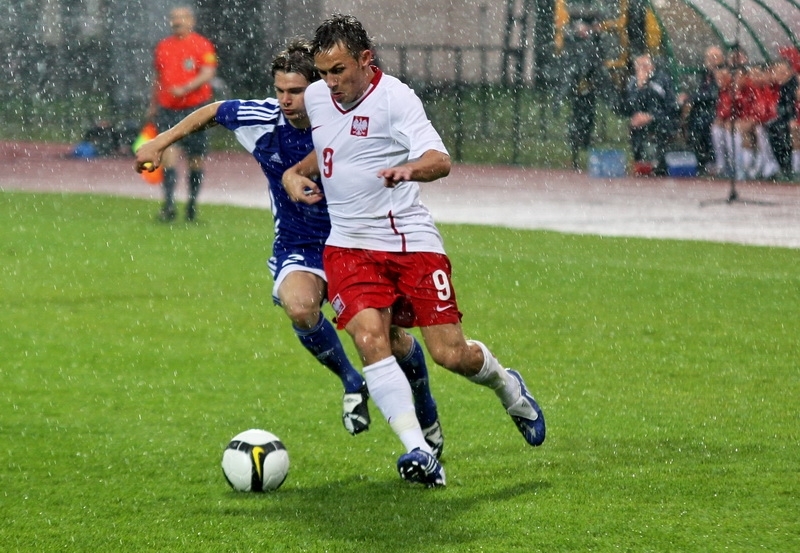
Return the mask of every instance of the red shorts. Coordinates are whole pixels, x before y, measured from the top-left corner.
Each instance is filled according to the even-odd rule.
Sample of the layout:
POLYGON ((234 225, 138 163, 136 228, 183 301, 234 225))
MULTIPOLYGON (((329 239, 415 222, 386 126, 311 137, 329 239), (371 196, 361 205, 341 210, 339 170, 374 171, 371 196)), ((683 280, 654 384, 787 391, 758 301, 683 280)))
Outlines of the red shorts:
POLYGON ((458 310, 455 291, 451 282, 451 265, 446 255, 427 252, 387 252, 326 246, 323 255, 323 262, 328 281, 328 291, 329 301, 336 314, 336 322, 339 329, 343 329, 356 314, 366 308, 392 308, 392 323, 400 327, 430 326, 460 322, 462 314, 458 310))

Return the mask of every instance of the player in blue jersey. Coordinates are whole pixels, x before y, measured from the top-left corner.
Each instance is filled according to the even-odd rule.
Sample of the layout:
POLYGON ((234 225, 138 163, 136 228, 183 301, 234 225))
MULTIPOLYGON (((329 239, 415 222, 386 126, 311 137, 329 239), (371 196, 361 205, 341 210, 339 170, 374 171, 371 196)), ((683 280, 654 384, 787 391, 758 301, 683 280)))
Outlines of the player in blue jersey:
MULTIPOLYGON (((217 102, 196 110, 175 126, 160 134, 137 151, 135 167, 138 172, 157 168, 165 148, 188 135, 219 124, 234 132, 239 142, 256 158, 268 180, 275 230, 273 254, 268 263, 274 278, 273 301, 285 310, 302 345, 341 379, 344 387, 343 406, 343 422, 347 430, 354 435, 368 429, 370 419, 367 407, 368 390, 364 379, 347 358, 335 328, 320 310, 326 295, 327 282, 322 263, 322 251, 331 227, 325 200, 311 205, 292 202, 281 183, 282 174, 313 150, 310 126, 304 103, 305 88, 319 78, 309 46, 305 41, 296 41, 273 60, 271 70, 274 81, 276 97, 262 100, 232 100, 217 102)), ((412 386, 417 417, 428 442, 438 457, 444 446, 436 405, 430 392, 423 349, 415 338, 400 328, 392 327, 390 338, 392 351, 412 386)))

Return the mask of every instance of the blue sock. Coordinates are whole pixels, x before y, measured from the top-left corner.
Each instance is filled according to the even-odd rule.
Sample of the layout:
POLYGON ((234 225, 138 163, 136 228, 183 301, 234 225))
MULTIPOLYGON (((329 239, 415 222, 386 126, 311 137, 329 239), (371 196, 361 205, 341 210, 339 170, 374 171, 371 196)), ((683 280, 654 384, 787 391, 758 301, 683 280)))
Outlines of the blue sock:
POLYGON ((423 429, 433 424, 438 418, 436 403, 431 394, 428 378, 428 373, 424 353, 418 341, 412 336, 413 343, 410 352, 404 359, 398 360, 399 364, 411 386, 415 405, 416 414, 420 425, 423 429))
POLYGON ((316 359, 340 378, 346 393, 355 393, 363 386, 365 381, 361 375, 353 366, 347 357, 338 335, 334 327, 321 313, 320 319, 315 327, 307 331, 298 329, 293 324, 293 328, 301 343, 316 359))

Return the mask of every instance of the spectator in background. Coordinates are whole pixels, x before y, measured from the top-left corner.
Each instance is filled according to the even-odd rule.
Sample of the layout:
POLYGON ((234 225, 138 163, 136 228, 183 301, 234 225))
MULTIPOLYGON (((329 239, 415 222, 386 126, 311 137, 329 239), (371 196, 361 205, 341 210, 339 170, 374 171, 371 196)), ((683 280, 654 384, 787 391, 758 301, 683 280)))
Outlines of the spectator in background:
POLYGON ((657 71, 650 54, 642 54, 634 59, 634 74, 627 84, 624 113, 630 117, 629 124, 631 145, 634 163, 651 162, 655 164, 654 175, 666 175, 666 166, 665 157, 666 149, 676 130, 679 116, 676 96, 671 78, 665 72, 657 71))
POLYGON ((709 173, 714 160, 714 149, 712 143, 711 128, 715 118, 719 89, 717 83, 716 71, 725 64, 725 58, 722 49, 717 46, 711 46, 705 50, 704 64, 696 90, 688 97, 687 102, 688 113, 687 120, 687 141, 697 159, 699 174, 703 175, 709 173))
POLYGON ((711 131, 714 151, 714 164, 712 174, 721 177, 730 176, 733 165, 733 154, 732 150, 733 142, 732 134, 733 116, 733 79, 731 71, 728 67, 722 67, 715 73, 717 86, 719 92, 716 104, 716 112, 711 131))
POLYGON ((750 65, 740 65, 733 68, 733 120, 732 124, 733 140, 733 157, 736 180, 744 180, 750 177, 754 162, 754 149, 755 143, 753 130, 755 125, 755 113, 757 102, 756 86, 753 81, 750 65))
MULTIPOLYGON (((800 175, 800 95, 795 102, 795 110, 796 118, 789 123, 792 148, 792 172, 794 176, 800 175)), ((793 46, 786 46, 779 49, 780 56, 788 61, 795 74, 800 74, 800 50, 793 46)))
POLYGON ((747 54, 738 44, 733 44, 728 51, 727 62, 728 67, 733 70, 741 69, 747 65, 749 61, 747 54))
POLYGON ((790 123, 797 118, 795 105, 798 99, 798 77, 789 61, 783 57, 772 65, 772 74, 774 82, 779 88, 776 115, 774 119, 768 122, 766 126, 770 143, 781 170, 783 179, 789 180, 793 178, 792 155, 792 144, 790 132, 790 123))
POLYGON ((776 116, 778 94, 779 90, 772 81, 771 73, 766 66, 753 66, 750 68, 751 80, 754 88, 755 96, 753 136, 755 147, 755 158, 749 176, 753 178, 763 178, 770 179, 780 170, 769 142, 765 125, 776 116))
POLYGON ((570 12, 570 23, 565 33, 564 53, 565 87, 562 96, 569 99, 572 117, 569 123, 568 134, 571 151, 573 169, 579 169, 579 152, 590 147, 592 134, 594 130, 597 105, 598 93, 604 85, 612 86, 604 68, 597 14, 592 10, 572 8, 570 12))
POLYGON ((792 148, 792 172, 793 176, 800 175, 800 98, 799 96, 795 104, 795 108, 796 118, 790 122, 790 132, 792 148))
MULTIPOLYGON (((155 77, 151 101, 146 118, 154 123, 160 133, 174 126, 199 107, 211 101, 213 94, 210 82, 216 76, 217 58, 215 49, 211 42, 194 31, 195 17, 192 8, 182 6, 171 9, 169 20, 173 34, 157 43, 154 53, 154 65, 155 77)), ((203 181, 203 163, 207 148, 207 139, 204 133, 194 133, 181 140, 178 144, 186 153, 189 171, 188 180, 189 197, 186 209, 186 220, 191 221, 195 220, 197 197, 203 181)), ((164 168, 163 190, 164 202, 158 218, 165 222, 172 221, 176 215, 174 192, 177 180, 176 168, 177 154, 174 146, 165 151, 161 161, 164 168)))

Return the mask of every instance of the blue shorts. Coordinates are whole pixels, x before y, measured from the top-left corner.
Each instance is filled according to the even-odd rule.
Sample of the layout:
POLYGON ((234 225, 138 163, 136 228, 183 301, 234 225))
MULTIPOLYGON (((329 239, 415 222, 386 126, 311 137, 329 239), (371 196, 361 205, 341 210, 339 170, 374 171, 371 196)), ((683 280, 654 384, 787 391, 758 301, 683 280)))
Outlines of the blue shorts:
POLYGON ((273 277, 274 283, 272 294, 274 305, 281 305, 278 295, 278 290, 281 284, 288 274, 294 271, 305 271, 317 275, 327 282, 327 278, 323 269, 322 254, 321 248, 284 248, 276 243, 273 248, 273 255, 267 263, 273 277))

